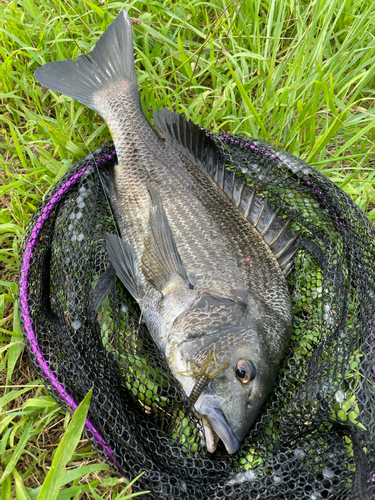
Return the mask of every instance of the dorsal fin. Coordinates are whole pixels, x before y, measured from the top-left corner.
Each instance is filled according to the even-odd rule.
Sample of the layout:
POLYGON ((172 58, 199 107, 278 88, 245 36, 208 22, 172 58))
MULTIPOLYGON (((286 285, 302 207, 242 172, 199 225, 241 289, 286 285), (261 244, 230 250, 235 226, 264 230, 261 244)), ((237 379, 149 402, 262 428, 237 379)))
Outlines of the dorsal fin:
POLYGON ((260 233, 273 252, 285 274, 289 272, 299 245, 297 238, 299 234, 286 228, 291 220, 277 217, 279 210, 268 202, 268 195, 257 195, 255 189, 247 186, 245 179, 237 176, 235 172, 226 169, 224 160, 220 155, 216 146, 205 130, 183 116, 168 110, 160 110, 153 114, 154 123, 162 137, 195 164, 199 166, 203 172, 215 182, 228 198, 260 233))
POLYGON ((152 201, 152 205, 150 211, 150 230, 145 239, 144 248, 144 252, 142 256, 142 270, 147 280, 161 293, 163 293, 163 289, 172 277, 177 275, 181 277, 187 288, 189 288, 189 282, 174 240, 160 196, 157 190, 152 186, 148 186, 152 201))
POLYGON ((167 110, 159 110, 153 114, 154 124, 161 135, 178 150, 182 153, 195 164, 196 164, 213 178, 223 165, 223 162, 212 140, 207 136, 205 131, 191 121, 186 119, 184 116, 167 110))

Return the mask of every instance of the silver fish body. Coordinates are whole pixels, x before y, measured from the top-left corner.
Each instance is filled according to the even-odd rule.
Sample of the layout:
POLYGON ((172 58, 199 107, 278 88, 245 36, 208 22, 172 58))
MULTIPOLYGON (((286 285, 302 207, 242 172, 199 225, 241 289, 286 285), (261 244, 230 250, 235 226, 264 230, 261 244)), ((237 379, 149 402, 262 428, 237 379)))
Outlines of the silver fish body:
POLYGON ((43 85, 73 97, 99 112, 109 126, 116 148, 118 163, 106 176, 107 188, 123 242, 110 246, 116 270, 124 275, 123 281, 140 305, 143 317, 155 342, 165 354, 170 367, 188 395, 192 393, 198 376, 203 373, 209 380, 195 403, 196 410, 204 417, 207 449, 214 452, 219 436, 230 453, 234 453, 256 418, 274 383, 278 368, 291 334, 292 316, 291 302, 284 274, 276 257, 263 237, 238 207, 245 200, 242 191, 236 206, 212 178, 183 149, 195 149, 194 126, 184 123, 182 117, 163 114, 154 116, 162 132, 167 120, 174 124, 173 140, 169 137, 160 138, 142 114, 135 75, 130 20, 124 10, 102 36, 92 53, 92 59, 81 55, 76 64, 69 60, 45 65, 36 71, 36 77, 43 85), (186 134, 183 140, 178 128, 182 123, 186 134), (127 266, 121 255, 121 248, 127 256, 127 266), (179 139, 183 147, 177 148, 175 144, 179 139), (115 59, 111 59, 111 50, 116 53, 115 59))

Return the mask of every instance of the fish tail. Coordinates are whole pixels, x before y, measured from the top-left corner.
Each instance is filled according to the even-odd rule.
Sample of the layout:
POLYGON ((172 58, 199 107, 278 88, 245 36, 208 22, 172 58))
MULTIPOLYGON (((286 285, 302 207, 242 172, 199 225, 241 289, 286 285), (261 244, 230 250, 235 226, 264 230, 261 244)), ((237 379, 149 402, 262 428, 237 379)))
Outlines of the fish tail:
POLYGON ((132 31, 130 17, 124 9, 105 31, 90 53, 91 57, 85 54, 78 56, 75 62, 70 59, 46 64, 36 69, 34 76, 43 86, 73 98, 102 115, 103 111, 100 105, 100 99, 95 99, 96 94, 119 81, 127 81, 137 85, 134 61, 132 31))

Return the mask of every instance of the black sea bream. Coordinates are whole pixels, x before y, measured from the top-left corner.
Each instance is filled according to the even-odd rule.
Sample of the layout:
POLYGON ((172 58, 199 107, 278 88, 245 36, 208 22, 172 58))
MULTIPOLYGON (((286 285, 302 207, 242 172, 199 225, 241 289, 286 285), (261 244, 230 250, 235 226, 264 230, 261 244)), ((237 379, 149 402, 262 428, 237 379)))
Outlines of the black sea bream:
POLYGON ((290 337, 292 325, 292 308, 285 277, 297 248, 292 234, 285 230, 286 221, 280 219, 264 197, 255 194, 242 179, 227 171, 215 146, 203 130, 180 115, 164 110, 155 113, 154 122, 161 135, 157 134, 143 115, 140 104, 134 62, 131 22, 126 11, 122 11, 101 37, 89 56, 81 55, 76 59, 50 63, 36 70, 35 77, 44 86, 74 98, 99 113, 107 123, 113 138, 118 158, 117 166, 102 174, 121 236, 107 235, 108 254, 118 276, 140 305, 142 316, 155 342, 164 353, 171 369, 204 420, 207 450, 213 453, 220 438, 229 453, 234 453, 250 428, 274 383, 280 362, 290 337))

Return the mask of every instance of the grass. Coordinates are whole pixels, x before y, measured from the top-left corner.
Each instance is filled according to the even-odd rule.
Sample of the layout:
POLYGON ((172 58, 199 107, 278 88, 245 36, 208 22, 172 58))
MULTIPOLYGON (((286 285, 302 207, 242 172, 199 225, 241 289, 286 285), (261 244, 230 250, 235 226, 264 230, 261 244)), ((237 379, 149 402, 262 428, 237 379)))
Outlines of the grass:
MULTIPOLYGON (((127 7, 135 21, 134 28, 137 73, 143 110, 151 120, 153 109, 172 108, 214 131, 240 133, 263 139, 302 157, 338 184, 368 215, 371 220, 375 219, 375 172, 373 168, 375 123, 374 85, 375 27, 373 20, 374 3, 366 0, 329 1, 279 0, 188 1, 131 1, 127 7)), ((33 78, 33 69, 46 62, 74 57, 91 49, 94 42, 124 6, 123 2, 107 1, 103 5, 95 0, 15 1, 9 0, 0 4, 0 83, 1 115, 0 158, 2 175, 0 217, 0 413, 0 469, 3 473, 0 488, 0 500, 37 498, 58 454, 61 435, 68 429, 70 416, 63 413, 35 377, 23 345, 15 301, 20 246, 29 218, 48 189, 79 159, 109 138, 109 133, 99 116, 73 100, 43 89, 33 78)), ((119 480, 101 463, 86 440, 82 439, 64 465, 59 468, 62 488, 55 498, 94 499, 124 498, 127 490, 126 480, 119 480)))

